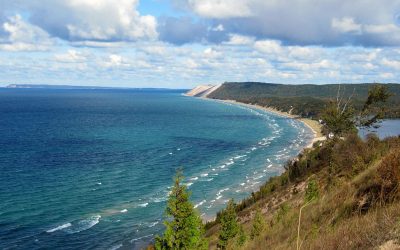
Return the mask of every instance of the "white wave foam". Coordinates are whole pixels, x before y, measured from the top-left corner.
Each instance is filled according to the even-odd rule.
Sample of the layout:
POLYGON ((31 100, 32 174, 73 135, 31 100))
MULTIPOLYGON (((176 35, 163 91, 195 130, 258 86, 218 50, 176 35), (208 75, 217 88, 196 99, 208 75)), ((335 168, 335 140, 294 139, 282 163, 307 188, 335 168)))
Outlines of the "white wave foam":
POLYGON ((216 197, 216 200, 218 200, 222 198, 222 195, 220 195, 216 197))
POLYGON ((129 211, 126 209, 124 209, 119 212, 121 213, 125 213, 129 211))
POLYGON ((65 223, 65 224, 58 226, 52 229, 45 231, 48 233, 53 233, 53 232, 61 230, 72 226, 72 224, 70 223, 65 223))
POLYGON ((79 221, 75 224, 73 224, 65 230, 67 232, 71 234, 78 233, 82 231, 88 230, 94 226, 99 223, 101 216, 99 215, 95 215, 93 216, 92 216, 87 219, 86 219, 79 221))
POLYGON ((189 187, 194 184, 191 182, 190 182, 185 185, 188 187, 189 187))
POLYGON ((226 163, 227 166, 231 165, 235 163, 233 160, 230 161, 226 163))
POLYGON ((151 201, 157 203, 162 202, 167 200, 167 197, 163 197, 159 198, 161 197, 157 197, 155 198, 151 198, 151 201))
POLYGON ((154 221, 156 222, 149 223, 148 227, 150 228, 153 227, 159 223, 159 221, 154 221))
POLYGON ((123 245, 124 244, 119 244, 114 246, 113 246, 108 250, 116 250, 122 247, 123 245))
POLYGON ((202 205, 206 202, 206 200, 202 200, 202 201, 198 203, 193 207, 196 208, 202 205))
POLYGON ((135 239, 130 240, 130 243, 132 243, 139 240, 146 238, 152 237, 154 235, 152 234, 148 234, 150 235, 146 235, 138 238, 133 238, 135 239))
POLYGON ((193 181, 198 180, 198 177, 193 177, 189 179, 193 181))
POLYGON ((201 174, 201 177, 207 177, 208 175, 208 173, 204 173, 206 174, 201 174))
POLYGON ((147 207, 148 205, 147 201, 146 203, 140 204, 137 206, 142 207, 147 207))

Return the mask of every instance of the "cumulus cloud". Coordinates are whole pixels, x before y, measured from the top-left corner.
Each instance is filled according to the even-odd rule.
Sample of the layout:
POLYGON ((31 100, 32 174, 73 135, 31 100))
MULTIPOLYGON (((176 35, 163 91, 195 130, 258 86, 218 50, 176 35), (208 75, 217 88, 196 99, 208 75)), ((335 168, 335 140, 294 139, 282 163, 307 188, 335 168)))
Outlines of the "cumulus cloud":
POLYGON ((1 28, 3 30, 4 34, 2 39, 0 39, 0 49, 4 50, 13 51, 26 51, 47 50, 54 42, 45 31, 39 28, 24 21, 20 15, 16 15, 11 17, 5 22, 3 24, 1 28))
POLYGON ((72 49, 71 49, 66 52, 67 53, 60 54, 56 54, 55 56, 55 60, 59 62, 72 63, 84 62, 88 60, 87 59, 88 56, 84 53, 83 52, 72 49))
POLYGON ((212 18, 219 18, 217 19, 224 18, 241 17, 252 16, 252 11, 250 5, 252 1, 244 0, 237 0, 233 1, 229 0, 188 0, 189 6, 198 14, 205 17, 212 18))
POLYGON ((341 19, 335 18, 332 19, 332 23, 331 24, 333 29, 343 33, 347 33, 349 32, 354 33, 352 32, 360 34, 361 32, 361 25, 356 23, 353 18, 347 17, 345 17, 341 19))
POLYGON ((343 2, 342 0, 323 1, 305 0, 281 1, 274 0, 270 1, 260 0, 240 0, 236 1, 224 0, 186 0, 186 6, 195 14, 212 21, 218 20, 227 32, 241 35, 250 36, 260 39, 272 39, 279 40, 286 44, 307 45, 341 46, 349 44, 367 46, 393 46, 400 44, 400 36, 390 36, 393 32, 400 33, 395 24, 397 19, 393 18, 400 10, 400 1, 386 0, 360 0, 343 2))
MULTIPOLYGON (((71 41, 134 41, 142 39, 153 39, 157 38, 157 23, 156 18, 150 15, 141 15, 137 10, 139 0, 122 0, 118 1, 108 0, 36 0, 26 1, 16 0, 19 11, 24 11, 29 13, 29 21, 33 24, 48 32, 50 35, 71 41)), ((3 10, 3 12, 17 11, 10 6, 3 10)))

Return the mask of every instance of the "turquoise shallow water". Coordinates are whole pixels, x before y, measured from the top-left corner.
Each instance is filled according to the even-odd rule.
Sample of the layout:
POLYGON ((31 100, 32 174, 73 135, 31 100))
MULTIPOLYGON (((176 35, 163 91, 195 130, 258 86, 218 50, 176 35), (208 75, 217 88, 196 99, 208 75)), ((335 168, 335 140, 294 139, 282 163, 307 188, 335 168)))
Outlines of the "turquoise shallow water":
POLYGON ((93 90, 74 90, 0 89, 0 249, 95 249, 138 248, 149 242, 163 227, 161 222, 173 176, 177 168, 184 167, 185 181, 192 192, 193 202, 204 218, 212 218, 231 197, 240 200, 248 195, 271 176, 282 173, 282 164, 301 150, 312 139, 311 131, 300 122, 246 107, 181 96, 179 91, 93 90))

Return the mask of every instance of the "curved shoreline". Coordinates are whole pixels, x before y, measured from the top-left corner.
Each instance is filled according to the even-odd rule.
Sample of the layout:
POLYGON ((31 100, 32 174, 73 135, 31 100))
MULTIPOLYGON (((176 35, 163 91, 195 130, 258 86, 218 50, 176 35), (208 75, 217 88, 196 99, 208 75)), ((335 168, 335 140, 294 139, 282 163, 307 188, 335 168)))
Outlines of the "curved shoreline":
POLYGON ((313 138, 310 142, 305 148, 311 148, 315 142, 320 141, 326 140, 326 137, 322 135, 322 125, 317 122, 317 121, 307 118, 302 118, 298 116, 285 112, 283 112, 271 107, 266 107, 254 104, 249 104, 241 102, 239 102, 235 100, 229 100, 213 99, 205 97, 201 97, 201 99, 218 101, 220 102, 244 106, 257 109, 271 113, 280 116, 292 119, 295 119, 301 122, 311 130, 313 134, 313 138))

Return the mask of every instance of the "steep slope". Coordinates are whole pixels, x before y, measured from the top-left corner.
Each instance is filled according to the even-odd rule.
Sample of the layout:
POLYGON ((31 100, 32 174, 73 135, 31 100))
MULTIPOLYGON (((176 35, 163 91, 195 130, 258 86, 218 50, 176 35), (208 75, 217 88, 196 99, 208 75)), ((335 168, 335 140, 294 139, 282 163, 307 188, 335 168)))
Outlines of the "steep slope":
MULTIPOLYGON (((232 239, 228 249, 311 249, 399 249, 400 229, 400 189, 400 137, 390 138, 380 141, 376 136, 371 136, 365 141, 361 140, 357 135, 353 135, 344 140, 330 141, 315 144, 313 149, 307 150, 298 156, 298 160, 289 163, 285 166, 286 172, 280 176, 271 179, 249 198, 243 201, 236 206, 240 221, 248 238, 243 245, 239 247, 237 239, 232 239), (251 239, 250 234, 255 213, 260 208, 265 226, 258 237, 251 239), (308 203, 306 198, 312 192, 316 197, 308 203), (302 211, 300 225, 299 220, 300 210, 302 211)), ((219 225, 218 217, 216 222, 208 223, 208 236, 211 242, 210 248, 215 250, 218 240, 219 225)))
POLYGON ((188 96, 201 97, 206 97, 208 96, 218 89, 221 85, 200 85, 198 86, 197 86, 186 93, 184 94, 188 96))

